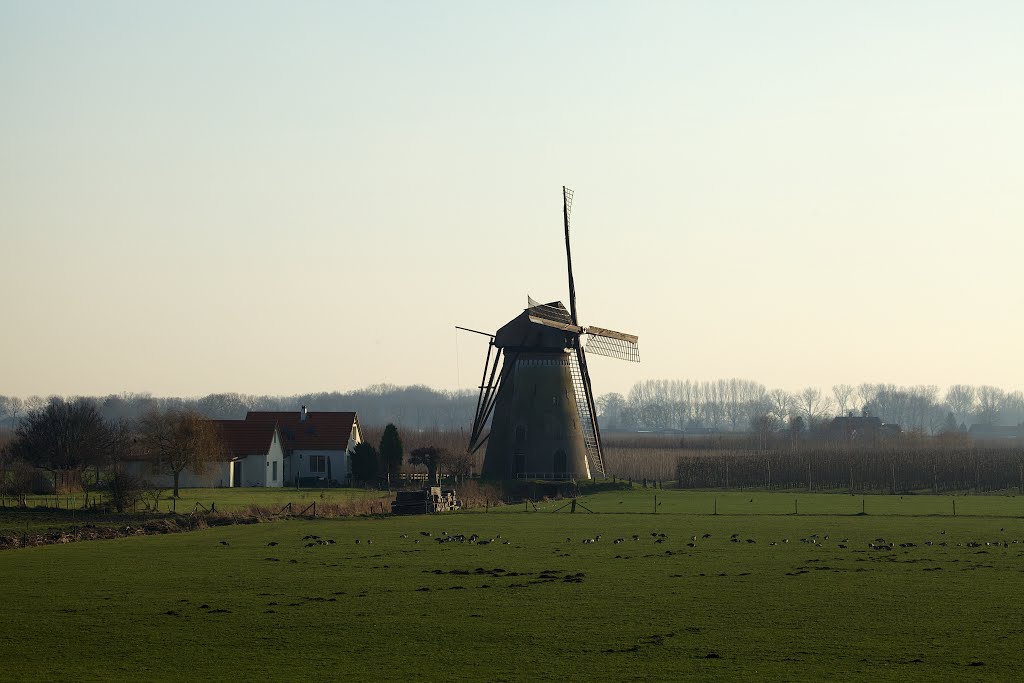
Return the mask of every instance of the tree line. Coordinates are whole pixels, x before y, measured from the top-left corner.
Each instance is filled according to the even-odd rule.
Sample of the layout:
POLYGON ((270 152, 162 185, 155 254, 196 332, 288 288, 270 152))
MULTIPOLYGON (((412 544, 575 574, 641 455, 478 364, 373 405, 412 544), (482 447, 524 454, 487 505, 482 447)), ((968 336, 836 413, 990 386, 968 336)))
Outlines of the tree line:
POLYGON ((139 418, 110 420, 103 417, 95 401, 87 398, 67 399, 52 397, 43 405, 28 410, 19 420, 13 432, 0 446, 0 494, 23 497, 39 486, 37 476, 40 471, 49 473, 55 491, 82 490, 88 495, 91 490, 103 489, 109 492, 118 511, 150 485, 141 478, 130 473, 125 466, 129 460, 144 461, 153 474, 171 476, 173 483, 173 496, 178 497, 180 475, 186 468, 202 474, 225 449, 214 424, 194 410, 153 408, 139 418))
POLYGON ((676 485, 681 488, 755 489, 895 493, 927 492, 936 494, 972 491, 978 493, 1013 490, 1024 494, 1024 450, 1009 446, 971 447, 954 440, 944 444, 941 437, 924 437, 926 441, 903 440, 870 448, 827 445, 820 444, 799 449, 776 449, 760 452, 699 451, 677 457, 675 471, 676 485))
POLYGON ((943 392, 935 385, 900 386, 892 384, 833 385, 827 392, 813 386, 796 392, 769 388, 754 381, 739 379, 711 381, 669 380, 648 380, 634 384, 627 395, 608 393, 596 398, 602 428, 606 430, 675 430, 760 431, 788 428, 798 417, 803 426, 810 429, 836 416, 851 414, 876 416, 884 422, 898 424, 905 431, 936 434, 954 429, 966 430, 972 424, 995 425, 1016 425, 1024 423, 1024 393, 990 386, 953 385, 943 392))
MULTIPOLYGON (((868 413, 909 430, 935 434, 948 429, 950 422, 965 428, 972 424, 1015 425, 1024 422, 1024 393, 990 386, 954 385, 942 391, 935 385, 900 386, 891 384, 834 385, 827 391, 811 386, 795 392, 769 388, 757 382, 741 379, 723 379, 714 381, 650 380, 635 383, 626 395, 608 392, 596 398, 601 426, 608 430, 709 429, 720 431, 756 431, 765 420, 780 429, 793 418, 800 417, 807 428, 837 415, 868 413)), ((243 419, 248 411, 288 411, 303 405, 314 411, 355 411, 364 426, 382 426, 390 423, 417 430, 451 430, 471 425, 477 392, 436 390, 422 385, 404 386, 380 384, 346 392, 321 392, 283 396, 218 393, 200 397, 156 397, 147 393, 124 393, 90 398, 107 421, 136 419, 155 409, 193 411, 212 419, 243 419)), ((13 427, 27 412, 45 406, 49 399, 37 396, 23 398, 0 395, 0 426, 13 427)))
MULTIPOLYGON (((148 393, 125 393, 86 398, 94 402, 101 416, 108 421, 137 419, 154 410, 171 410, 192 411, 212 419, 244 419, 248 411, 284 411, 297 410, 304 404, 310 411, 331 411, 358 412, 361 425, 380 426, 392 423, 415 429, 455 429, 471 424, 476 402, 476 393, 467 391, 455 392, 432 389, 422 385, 404 386, 379 384, 347 392, 319 392, 282 396, 229 393, 216 393, 201 397, 156 397, 148 393)), ((50 399, 37 396, 24 398, 0 395, 0 426, 14 427, 26 413, 46 405, 50 399)))

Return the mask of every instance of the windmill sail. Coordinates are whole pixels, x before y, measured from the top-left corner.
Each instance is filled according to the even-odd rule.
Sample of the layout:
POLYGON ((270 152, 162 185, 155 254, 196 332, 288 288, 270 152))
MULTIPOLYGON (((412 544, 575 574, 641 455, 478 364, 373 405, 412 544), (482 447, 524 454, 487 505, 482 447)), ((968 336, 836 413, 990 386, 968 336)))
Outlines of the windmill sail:
POLYGON ((589 378, 584 367, 581 368, 582 350, 576 348, 576 353, 569 353, 570 368, 574 390, 580 427, 582 432, 588 462, 601 476, 605 476, 603 457, 596 420, 592 408, 592 399, 590 395, 588 382, 589 378))
POLYGON ((639 362, 638 338, 637 336, 597 327, 591 326, 586 329, 588 339, 585 347, 587 352, 634 362, 639 362))

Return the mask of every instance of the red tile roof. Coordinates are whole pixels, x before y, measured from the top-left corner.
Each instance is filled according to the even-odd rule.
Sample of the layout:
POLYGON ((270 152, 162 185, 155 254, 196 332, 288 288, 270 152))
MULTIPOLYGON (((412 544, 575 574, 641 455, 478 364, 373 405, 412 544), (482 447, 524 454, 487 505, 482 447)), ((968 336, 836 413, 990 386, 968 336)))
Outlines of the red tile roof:
POLYGON ((347 450, 353 425, 357 420, 355 412, 306 412, 306 419, 302 420, 300 411, 280 412, 250 411, 244 420, 249 423, 277 424, 281 434, 282 445, 286 453, 296 450, 319 450, 342 451, 347 450))
POLYGON ((274 422, 250 422, 242 420, 212 420, 218 431, 225 447, 224 457, 228 459, 236 457, 244 457, 250 455, 264 455, 269 452, 272 442, 274 431, 276 426, 274 422))

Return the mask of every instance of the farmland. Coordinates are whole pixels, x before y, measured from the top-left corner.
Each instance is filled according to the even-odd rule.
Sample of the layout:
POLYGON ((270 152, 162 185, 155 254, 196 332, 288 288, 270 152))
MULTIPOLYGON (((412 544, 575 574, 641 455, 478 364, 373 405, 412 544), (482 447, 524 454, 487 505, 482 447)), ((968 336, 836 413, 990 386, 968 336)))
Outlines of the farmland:
POLYGON ((0 553, 5 598, 0 627, 4 679, 110 679, 360 677, 400 679, 432 671, 462 679, 501 680, 533 678, 854 679, 934 679, 971 675, 1000 680, 1016 678, 1024 634, 1015 600, 1024 585, 1024 498, 1005 496, 876 496, 656 491, 638 490, 596 494, 580 501, 596 514, 553 512, 564 500, 517 506, 433 517, 316 519, 216 528, 189 533, 22 549, 0 553), (435 541, 460 534, 495 541, 485 544, 435 541))

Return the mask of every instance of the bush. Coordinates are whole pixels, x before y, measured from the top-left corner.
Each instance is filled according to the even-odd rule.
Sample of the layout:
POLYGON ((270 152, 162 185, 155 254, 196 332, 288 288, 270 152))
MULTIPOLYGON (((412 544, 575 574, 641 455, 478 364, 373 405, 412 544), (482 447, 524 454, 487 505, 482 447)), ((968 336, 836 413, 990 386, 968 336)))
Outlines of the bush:
POLYGON ((0 494, 16 498, 21 506, 26 504, 26 496, 33 492, 33 485, 37 472, 33 467, 25 463, 17 461, 10 465, 0 474, 3 478, 0 482, 0 494))
POLYGON ((119 469, 112 472, 106 480, 106 485, 110 498, 111 503, 117 512, 123 512, 140 498, 147 485, 141 479, 125 471, 119 469))

